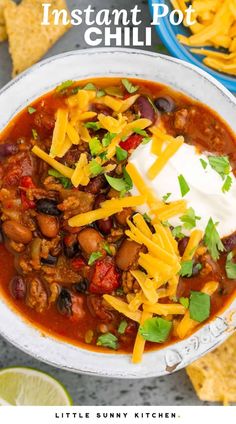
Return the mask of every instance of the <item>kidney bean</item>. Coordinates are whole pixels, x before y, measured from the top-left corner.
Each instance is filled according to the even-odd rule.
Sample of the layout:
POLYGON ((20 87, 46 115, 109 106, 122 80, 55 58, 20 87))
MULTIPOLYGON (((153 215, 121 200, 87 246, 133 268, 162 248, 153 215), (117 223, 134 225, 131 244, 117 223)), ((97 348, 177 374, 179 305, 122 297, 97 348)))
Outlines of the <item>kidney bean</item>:
POLYGON ((180 255, 181 256, 183 256, 185 250, 187 246, 189 239, 189 237, 183 237, 182 239, 178 241, 178 247, 180 255))
POLYGON ((85 191, 94 194, 98 194, 102 189, 106 187, 107 184, 105 179, 103 175, 100 175, 96 177, 91 179, 88 185, 86 186, 85 191))
POLYGON ((9 238, 17 243, 28 244, 32 239, 32 233, 28 228, 16 221, 12 220, 8 220, 3 223, 2 228, 5 235, 9 238))
POLYGON ((22 300, 25 298, 26 294, 26 285, 24 280, 23 277, 19 276, 14 276, 10 282, 9 289, 10 287, 10 292, 13 298, 17 300, 22 300))
POLYGON ((79 247, 78 249, 77 235, 75 234, 71 234, 66 236, 65 236, 63 240, 64 253, 67 258, 72 259, 78 253, 79 247))
POLYGON ((49 254, 47 258, 41 258, 41 264, 46 265, 56 265, 58 258, 49 254))
POLYGON ((132 214, 132 208, 124 208, 123 210, 115 215, 115 218, 117 222, 120 226, 125 227, 127 226, 127 220, 132 214))
POLYGON ((19 151, 18 145, 11 143, 3 143, 5 144, 0 144, 0 159, 2 159, 8 156, 15 154, 19 151))
POLYGON ((1 245, 4 241, 2 230, 0 228, 0 243, 1 245))
POLYGON ((52 238, 56 237, 59 231, 59 223, 57 217, 43 214, 38 214, 37 217, 37 221, 40 229, 43 235, 48 238, 52 238))
POLYGON ((153 122, 155 122, 156 118, 156 114, 154 109, 151 103, 148 98, 144 96, 140 96, 137 100, 135 104, 135 105, 140 113, 141 117, 144 118, 151 120, 153 122))
POLYGON ((105 201, 106 201, 106 196, 104 194, 100 194, 96 196, 94 205, 94 209, 98 209, 99 208, 101 203, 105 201))
POLYGON ((165 96, 161 97, 158 97, 155 101, 154 103, 158 110, 162 112, 168 113, 172 112, 175 108, 175 103, 173 99, 169 96, 165 96))
POLYGON ((74 290, 78 293, 86 293, 88 289, 89 283, 87 279, 83 279, 82 281, 73 285, 74 290))
POLYGON ((101 250, 104 243, 104 239, 103 238, 99 233, 99 232, 92 228, 87 228, 83 230, 78 234, 78 241, 81 248, 84 252, 86 255, 90 255, 94 252, 101 250))
POLYGON ((36 204, 36 208, 37 212, 42 213, 47 215, 58 216, 62 213, 61 212, 57 207, 58 203, 56 200, 44 198, 43 199, 39 199, 36 204))
POLYGON ((229 252, 233 250, 234 248, 235 250, 236 244, 236 232, 235 232, 229 236, 226 237, 222 239, 222 242, 227 253, 228 252, 229 252))
POLYGON ((69 291, 65 289, 62 289, 57 300, 57 308, 60 314, 67 316, 71 316, 72 312, 72 300, 71 295, 69 291))
POLYGON ((116 254, 115 260, 116 264, 117 267, 123 271, 127 271, 132 265, 136 260, 141 247, 139 244, 134 241, 131 241, 127 239, 123 241, 116 254))
POLYGON ((106 235, 110 234, 113 224, 113 222, 111 217, 108 217, 110 218, 98 220, 97 224, 99 229, 101 232, 102 233, 106 235))

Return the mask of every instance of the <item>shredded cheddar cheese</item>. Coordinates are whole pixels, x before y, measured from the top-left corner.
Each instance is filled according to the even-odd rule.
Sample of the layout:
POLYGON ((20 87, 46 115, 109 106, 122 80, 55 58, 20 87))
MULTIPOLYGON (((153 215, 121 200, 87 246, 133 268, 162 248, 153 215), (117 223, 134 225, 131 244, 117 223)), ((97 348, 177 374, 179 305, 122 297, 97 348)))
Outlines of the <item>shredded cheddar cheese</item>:
POLYGON ((194 230, 191 234, 186 248, 183 255, 182 259, 183 263, 184 261, 188 261, 192 259, 199 244, 203 237, 203 232, 199 230, 194 230))
POLYGON ((51 143, 50 156, 53 158, 57 156, 61 157, 64 155, 62 155, 64 147, 63 145, 65 141, 66 134, 68 122, 68 110, 64 109, 58 109, 56 116, 56 121, 53 133, 52 144, 51 143))
POLYGON ((173 142, 169 143, 165 149, 156 160, 153 165, 152 165, 148 171, 147 175, 148 175, 149 179, 153 180, 161 171, 164 167, 168 161, 177 151, 184 142, 184 138, 182 136, 178 136, 173 142))
POLYGON ((120 299, 114 297, 109 295, 103 295, 104 300, 108 303, 115 309, 132 320, 135 321, 139 323, 141 320, 141 312, 139 311, 132 311, 129 309, 129 305, 120 299))
POLYGON ((32 150, 33 153, 41 159, 47 163, 53 168, 59 172, 64 176, 70 179, 72 177, 74 170, 60 163, 51 157, 45 152, 37 146, 34 146, 32 150))

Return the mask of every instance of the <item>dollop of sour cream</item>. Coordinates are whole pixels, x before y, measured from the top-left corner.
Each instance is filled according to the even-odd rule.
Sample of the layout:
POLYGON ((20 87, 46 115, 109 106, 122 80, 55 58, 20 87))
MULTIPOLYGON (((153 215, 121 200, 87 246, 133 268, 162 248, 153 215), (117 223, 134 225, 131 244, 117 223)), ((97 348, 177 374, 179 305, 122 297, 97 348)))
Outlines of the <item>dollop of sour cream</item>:
MULTIPOLYGON (((182 198, 178 177, 182 175, 186 181, 190 190, 183 198, 187 203, 188 208, 193 208, 197 216, 202 219, 196 221, 196 228, 200 229, 204 231, 210 218, 213 218, 214 223, 218 223, 217 230, 221 238, 230 234, 236 230, 236 179, 231 171, 230 175, 232 179, 232 185, 229 191, 225 193, 222 192, 222 187, 224 183, 221 176, 210 166, 208 159, 209 153, 200 154, 194 146, 184 143, 175 154, 170 159, 160 173, 151 181, 147 176, 147 171, 156 159, 155 155, 151 153, 151 142, 145 145, 140 145, 133 153, 130 158, 130 162, 133 163, 147 185, 153 189, 159 199, 162 199, 167 193, 171 193, 168 199, 168 203, 182 198), (200 160, 201 159, 207 163, 205 170, 200 160)), ((172 226, 183 225, 178 216, 168 220, 172 226)), ((137 195, 137 191, 135 187, 131 190, 132 195, 137 195)), ((146 207, 141 212, 148 211, 146 207)))

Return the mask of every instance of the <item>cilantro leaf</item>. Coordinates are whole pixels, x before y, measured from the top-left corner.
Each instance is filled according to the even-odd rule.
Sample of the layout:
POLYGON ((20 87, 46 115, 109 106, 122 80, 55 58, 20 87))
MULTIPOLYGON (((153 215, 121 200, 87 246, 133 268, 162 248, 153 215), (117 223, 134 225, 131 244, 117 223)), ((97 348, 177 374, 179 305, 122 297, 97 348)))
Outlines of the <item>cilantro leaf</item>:
POLYGON ((108 147, 113 139, 113 138, 117 135, 109 132, 107 132, 104 137, 103 136, 102 143, 103 147, 108 147))
POLYGON ((236 279, 236 263, 235 263, 232 261, 233 257, 233 252, 230 252, 227 256, 226 264, 225 268, 227 277, 230 279, 236 279))
POLYGON ((48 175, 52 176, 60 181, 60 182, 65 189, 71 188, 72 186, 71 180, 68 178, 64 176, 59 172, 54 169, 49 169, 48 174, 48 175))
POLYGON ((151 218, 149 217, 147 213, 145 213, 142 215, 146 222, 149 223, 151 222, 151 218))
POLYGON ((74 81, 70 80, 68 80, 63 82, 57 87, 56 88, 56 92, 58 93, 62 92, 73 85, 74 81))
POLYGON ((106 252, 108 253, 108 255, 112 256, 112 252, 109 244, 107 242, 105 243, 104 243, 103 247, 106 252))
POLYGON ((213 218, 210 218, 207 225, 206 230, 205 228, 204 242, 208 249, 212 257, 215 261, 219 259, 219 252, 223 252, 224 250, 224 246, 222 242, 221 241, 219 234, 216 229, 217 223, 215 224, 212 219, 213 218))
POLYGON ((232 185, 232 178, 229 174, 226 178, 224 183, 222 187, 222 192, 224 193, 229 191, 232 185))
POLYGON ((117 146, 116 149, 116 157, 118 162, 121 162, 125 160, 126 158, 127 160, 128 153, 127 151, 123 149, 119 146, 117 146))
POLYGON ((114 86, 109 86, 111 87, 106 87, 105 90, 106 94, 107 94, 114 97, 123 98, 123 91, 120 87, 114 86))
POLYGON ((92 156, 95 156, 101 153, 102 153, 103 148, 101 143, 99 139, 96 137, 92 138, 89 142, 89 146, 90 150, 92 156))
POLYGON ((92 83, 87 83, 84 87, 83 89, 89 91, 96 91, 96 86, 92 83))
POLYGON ((185 261, 181 263, 181 265, 180 276, 185 277, 191 277, 193 272, 193 260, 188 260, 190 261, 185 261))
POLYGON ((36 109, 31 106, 28 107, 28 112, 30 115, 35 113, 36 111, 36 109))
POLYGON ((123 320, 120 322, 120 324, 118 328, 118 333, 120 334, 124 334, 128 325, 127 321, 123 320))
POLYGON ((123 79, 121 80, 123 85, 124 86, 128 93, 132 94, 138 91, 139 87, 140 86, 135 86, 127 79, 123 79))
POLYGON ((98 122, 88 122, 83 125, 88 129, 91 129, 95 131, 97 131, 101 129, 101 124, 98 122))
POLYGON ((177 226, 173 228, 172 233, 174 237, 175 238, 180 239, 180 240, 186 236, 182 233, 182 226, 177 226))
POLYGON ((92 265, 99 259, 103 256, 101 252, 97 251, 98 252, 93 252, 90 256, 88 261, 88 265, 90 266, 92 265))
POLYGON ((92 175, 94 177, 102 173, 103 169, 103 167, 95 160, 97 159, 92 159, 89 163, 89 168, 90 172, 92 175))
POLYGON ((187 182, 186 181, 183 175, 182 174, 178 176, 178 178, 181 194, 183 198, 190 190, 190 189, 187 182))
POLYGON ((183 224, 184 228, 185 228, 189 230, 194 229, 192 228, 196 227, 196 221, 202 219, 198 216, 196 216, 194 209, 190 207, 182 217, 180 217, 181 222, 183 222, 184 226, 183 224))
POLYGON ((200 157, 200 161, 204 170, 207 168, 207 162, 201 158, 200 157))
POLYGON ((190 314, 190 318, 194 320, 194 321, 201 322, 205 321, 210 315, 210 297, 208 294, 201 292, 195 291, 191 291, 189 308, 190 314))
POLYGON ((116 336, 111 333, 107 333, 100 335, 97 340, 97 346, 102 346, 116 350, 118 347, 118 340, 116 336))
POLYGON ((147 137, 143 138, 143 139, 141 144, 144 145, 148 144, 152 139, 150 137, 147 137))
POLYGON ((179 300, 180 305, 181 303, 187 310, 189 307, 189 298, 185 297, 181 297, 179 300))
POLYGON ((144 137, 148 137, 148 135, 146 131, 139 128, 135 128, 134 127, 133 132, 144 137))
POLYGON ((209 156, 208 159, 209 163, 213 170, 215 170, 224 180, 224 177, 230 173, 230 163, 228 157, 229 156, 209 156))
POLYGON ((32 129, 32 135, 34 140, 37 140, 38 138, 38 134, 36 129, 32 129))
POLYGON ((140 334, 145 340, 158 343, 162 343, 166 341, 168 339, 172 326, 172 322, 161 318, 155 317, 150 319, 146 320, 142 326, 140 326, 139 331, 140 334))
POLYGON ((99 98, 104 97, 106 94, 104 90, 100 89, 101 90, 98 90, 96 95, 98 99, 99 98))

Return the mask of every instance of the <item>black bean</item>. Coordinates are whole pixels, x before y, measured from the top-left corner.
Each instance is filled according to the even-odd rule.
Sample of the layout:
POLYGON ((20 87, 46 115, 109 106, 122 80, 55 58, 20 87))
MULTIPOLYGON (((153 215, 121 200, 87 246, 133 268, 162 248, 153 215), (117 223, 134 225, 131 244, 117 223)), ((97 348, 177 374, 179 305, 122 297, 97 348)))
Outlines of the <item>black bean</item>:
POLYGON ((88 290, 89 283, 87 279, 83 279, 82 281, 73 285, 74 290, 78 293, 86 293, 88 290))
POLYGON ((76 235, 72 235, 64 237, 63 242, 63 248, 65 256, 70 259, 74 258, 76 254, 77 254, 79 250, 79 246, 76 235))
POLYGON ((44 198, 39 200, 38 200, 36 204, 36 211, 47 215, 58 216, 62 213, 61 212, 57 207, 58 203, 56 200, 44 198))
POLYGON ((18 146, 16 144, 10 143, 3 143, 5 144, 0 144, 0 159, 2 159, 6 157, 17 153, 18 151, 18 146))
POLYGON ((41 264, 46 265, 55 265, 57 262, 58 258, 49 254, 47 258, 41 258, 41 264))
POLYGON ((23 277, 19 276, 15 276, 10 282, 9 289, 10 287, 10 292, 13 298, 17 300, 22 300, 25 298, 26 292, 26 285, 24 280, 23 277))
POLYGON ((172 112, 175 108, 175 106, 176 106, 174 101, 171 97, 167 96, 163 97, 160 97, 155 100, 155 105, 159 111, 163 112, 168 113, 172 112))
POLYGON ((57 308, 60 314, 64 315, 69 316, 72 314, 72 302, 71 295, 69 291, 65 289, 62 289, 57 300, 57 308))
POLYGON ((147 97, 143 96, 140 96, 136 102, 135 105, 139 112, 142 118, 145 118, 150 120, 153 122, 155 122, 156 118, 156 114, 153 106, 147 97))

